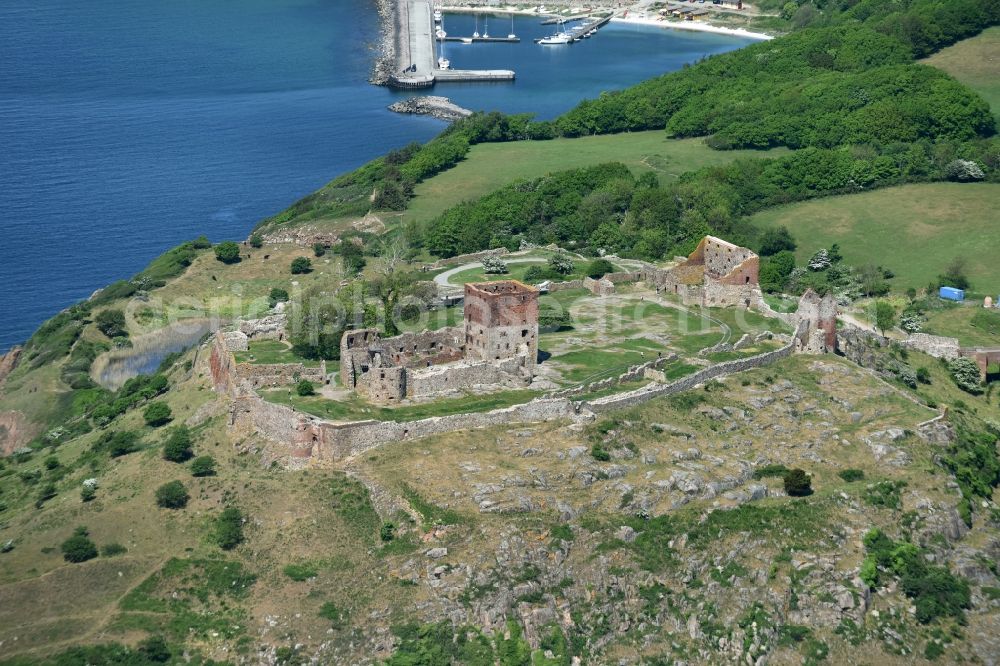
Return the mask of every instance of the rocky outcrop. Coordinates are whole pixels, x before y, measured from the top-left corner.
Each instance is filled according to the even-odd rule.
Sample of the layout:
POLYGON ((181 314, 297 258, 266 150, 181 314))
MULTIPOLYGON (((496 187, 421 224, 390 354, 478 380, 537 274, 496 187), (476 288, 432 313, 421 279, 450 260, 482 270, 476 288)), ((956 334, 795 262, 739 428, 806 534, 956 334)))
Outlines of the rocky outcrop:
POLYGON ((455 104, 446 97, 436 96, 413 97, 390 105, 388 109, 397 113, 421 115, 428 115, 435 118, 451 122, 470 116, 472 112, 455 104))
POLYGON ((22 351, 22 347, 16 346, 8 352, 0 357, 0 387, 2 387, 8 375, 17 367, 22 351))

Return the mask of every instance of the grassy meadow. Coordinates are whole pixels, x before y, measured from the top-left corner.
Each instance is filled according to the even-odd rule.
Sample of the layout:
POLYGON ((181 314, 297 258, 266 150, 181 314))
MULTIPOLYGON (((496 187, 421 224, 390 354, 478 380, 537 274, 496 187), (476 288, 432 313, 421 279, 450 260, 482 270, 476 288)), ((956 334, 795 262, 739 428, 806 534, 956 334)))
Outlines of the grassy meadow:
POLYGON ((1000 27, 992 27, 973 37, 962 41, 935 54, 922 62, 943 70, 977 92, 989 103, 995 117, 1000 121, 1000 27))
POLYGON ((1000 184, 985 184, 935 183, 903 186, 854 195, 837 196, 785 206, 761 212, 750 219, 762 227, 786 226, 798 241, 797 260, 801 266, 818 249, 838 243, 846 262, 855 265, 876 264, 890 269, 897 275, 892 282, 894 289, 923 288, 943 272, 948 264, 958 256, 967 259, 966 271, 976 293, 994 293, 1000 290, 1000 272, 996 270, 995 239, 1000 229, 1000 219, 996 214, 1000 199, 1000 184))
MULTIPOLYGON (((761 152, 748 150, 720 151, 710 149, 702 139, 673 140, 667 138, 661 130, 544 141, 526 141, 480 144, 473 146, 464 160, 454 167, 418 185, 406 211, 401 216, 403 220, 425 221, 434 218, 448 208, 464 201, 481 197, 520 178, 537 178, 551 172, 589 166, 612 161, 622 162, 635 174, 652 171, 657 174, 662 185, 676 179, 682 173, 729 162, 740 157, 759 156, 761 152)), ((787 151, 777 148, 767 154, 779 154, 787 151)))

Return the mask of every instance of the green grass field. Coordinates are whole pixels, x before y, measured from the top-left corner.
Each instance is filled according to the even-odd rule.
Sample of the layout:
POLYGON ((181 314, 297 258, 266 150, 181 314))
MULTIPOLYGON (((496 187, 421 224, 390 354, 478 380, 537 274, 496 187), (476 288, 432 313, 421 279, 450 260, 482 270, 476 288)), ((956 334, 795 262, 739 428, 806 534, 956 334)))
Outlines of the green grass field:
POLYGON ((984 184, 934 183, 890 188, 862 194, 832 197, 762 211, 750 219, 763 227, 785 225, 798 241, 797 260, 801 266, 817 249, 838 243, 847 263, 855 265, 876 264, 891 269, 897 275, 892 282, 894 290, 925 287, 940 274, 954 258, 963 257, 967 260, 966 271, 976 293, 995 293, 1000 287, 1000 274, 996 269, 995 239, 1000 231, 1000 219, 996 214, 1000 201, 1000 184, 984 184))
MULTIPOLYGON (((654 170, 662 183, 670 182, 683 173, 704 167, 726 163, 740 157, 759 156, 762 151, 718 151, 708 148, 702 139, 670 140, 660 130, 642 132, 544 141, 526 141, 480 144, 472 147, 466 159, 454 167, 415 187, 415 196, 401 219, 423 221, 432 219, 453 205, 482 196, 520 178, 536 178, 551 172, 617 161, 624 163, 636 174, 654 170)), ((783 149, 775 149, 767 154, 787 152, 783 149)))
POLYGON ((1000 27, 993 27, 972 38, 964 40, 935 54, 922 62, 943 70, 980 94, 990 105, 995 116, 1000 120, 1000 27))

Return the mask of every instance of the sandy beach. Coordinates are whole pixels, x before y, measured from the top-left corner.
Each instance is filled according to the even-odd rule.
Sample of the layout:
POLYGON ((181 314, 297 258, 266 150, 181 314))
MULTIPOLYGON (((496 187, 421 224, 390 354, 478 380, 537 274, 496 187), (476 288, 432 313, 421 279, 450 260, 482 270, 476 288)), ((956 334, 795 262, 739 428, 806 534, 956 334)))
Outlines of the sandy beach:
POLYGON ((729 28, 716 26, 700 21, 664 20, 653 18, 631 18, 616 17, 611 21, 615 22, 672 29, 707 32, 744 37, 759 40, 770 40, 775 37, 766 34, 749 31, 739 28, 729 28))

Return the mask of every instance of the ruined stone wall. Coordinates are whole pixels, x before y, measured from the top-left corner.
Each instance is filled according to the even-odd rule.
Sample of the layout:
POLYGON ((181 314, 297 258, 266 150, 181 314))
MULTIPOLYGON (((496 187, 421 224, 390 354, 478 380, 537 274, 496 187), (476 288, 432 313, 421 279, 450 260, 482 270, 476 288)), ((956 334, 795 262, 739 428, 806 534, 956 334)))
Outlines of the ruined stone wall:
POLYGON ((434 269, 463 264, 482 260, 490 256, 502 256, 510 253, 506 248, 493 249, 460 255, 445 259, 440 259, 432 264, 430 268, 434 269))
POLYGON ((643 378, 649 377, 648 371, 655 371, 678 358, 677 354, 670 355, 652 360, 648 362, 631 366, 618 376, 548 393, 546 397, 554 398, 559 397, 571 397, 599 391, 643 378))
POLYGON ((700 305, 711 307, 750 307, 760 300, 759 291, 756 282, 748 284, 727 284, 712 278, 706 278, 706 282, 702 290, 702 299, 700 305))
POLYGON ((643 279, 644 273, 640 271, 634 272, 618 272, 608 273, 603 276, 604 279, 614 284, 631 283, 637 282, 643 279))
MULTIPOLYGON (((764 367, 793 354, 795 346, 794 341, 779 349, 743 359, 739 359, 710 366, 694 374, 668 384, 650 385, 629 392, 581 403, 581 407, 598 414, 613 410, 636 406, 658 397, 671 395, 688 390, 712 379, 744 371, 753 368, 764 367)), ((805 327, 800 325, 800 331, 805 327)))
POLYGON ((925 353, 936 358, 943 358, 949 360, 956 358, 960 355, 960 345, 957 338, 930 335, 923 333, 912 333, 902 343, 903 347, 925 353))
POLYGON ((366 373, 359 376, 356 389, 359 394, 367 397, 370 401, 383 404, 397 402, 408 396, 408 369, 400 367, 383 367, 381 368, 372 368, 366 373))
POLYGON ((264 364, 242 363, 237 364, 235 370, 240 381, 246 381, 253 389, 272 388, 286 386, 305 379, 315 383, 326 383, 326 374, 325 361, 318 367, 307 367, 300 363, 290 364, 264 364))
POLYGON ((374 348, 379 349, 381 342, 380 334, 377 329, 359 329, 345 331, 342 337, 340 345, 340 376, 341 384, 347 388, 352 389, 356 387, 358 379, 370 366, 370 350, 374 348))
POLYGON ((318 420, 286 406, 268 402, 251 392, 241 392, 233 401, 230 412, 230 426, 236 432, 244 436, 259 435, 273 442, 278 447, 269 454, 271 458, 290 456, 296 458, 309 458, 320 440, 322 433, 318 420))
POLYGON ((578 414, 571 402, 565 399, 536 399, 524 404, 486 412, 453 415, 406 422, 384 421, 368 421, 340 424, 322 422, 317 425, 321 432, 319 446, 313 449, 313 455, 319 459, 334 460, 357 454, 386 443, 419 438, 437 434, 516 423, 537 422, 576 418, 578 414))
POLYGON ((702 241, 694 254, 700 254, 700 263, 704 264, 707 273, 717 278, 728 276, 735 272, 739 274, 741 282, 745 283, 744 278, 753 276, 751 282, 756 282, 759 265, 755 254, 746 248, 740 247, 717 238, 707 235, 702 241))
POLYGON ((238 379, 235 359, 232 353, 228 348, 222 331, 217 331, 212 340, 209 361, 210 369, 215 390, 220 393, 233 394, 238 386, 238 379))
POLYGON ((255 340, 273 339, 274 340, 284 340, 287 321, 287 316, 283 314, 276 314, 253 320, 242 320, 239 324, 239 330, 249 338, 255 340))
POLYGON ((227 348, 230 351, 248 351, 248 336, 241 331, 231 331, 223 333, 224 340, 227 348))
POLYGON ((450 391, 470 389, 479 386, 489 386, 497 388, 519 388, 525 386, 529 380, 522 371, 525 362, 517 357, 496 362, 481 361, 459 362, 443 366, 409 370, 407 374, 406 387, 406 396, 412 398, 422 398, 450 391))
POLYGON ((571 281, 551 282, 548 288, 550 293, 567 290, 584 288, 583 281, 581 280, 569 280, 571 281))
POLYGON ((453 362, 464 358, 463 328, 459 327, 448 327, 437 330, 412 333, 404 333, 396 337, 382 339, 381 344, 384 354, 393 364, 406 367, 423 367, 453 362))
POLYGON ((613 295, 616 291, 614 283, 604 279, 596 280, 586 276, 583 280, 583 286, 596 296, 606 296, 613 295))

